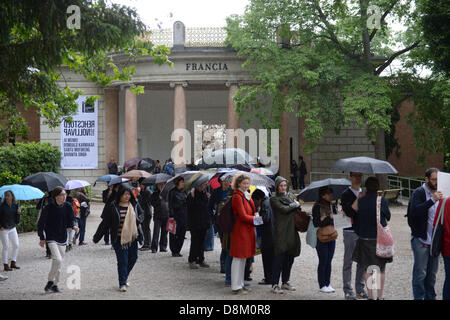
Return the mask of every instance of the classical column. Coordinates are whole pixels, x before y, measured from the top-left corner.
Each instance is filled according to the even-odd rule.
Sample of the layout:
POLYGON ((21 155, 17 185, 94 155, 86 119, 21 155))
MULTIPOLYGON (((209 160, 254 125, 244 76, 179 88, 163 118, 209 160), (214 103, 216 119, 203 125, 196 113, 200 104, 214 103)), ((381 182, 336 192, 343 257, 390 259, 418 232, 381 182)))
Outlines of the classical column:
POLYGON ((279 154, 279 175, 289 180, 290 178, 290 129, 289 112, 283 111, 281 115, 282 128, 280 133, 279 154))
MULTIPOLYGON (((174 88, 174 130, 179 129, 187 129, 186 101, 185 89, 187 86, 187 82, 171 82, 169 87, 174 88)), ((173 159, 176 168, 181 167, 185 167, 186 165, 184 157, 184 151, 178 154, 177 154, 175 159, 173 159)), ((177 147, 178 150, 182 148, 182 150, 186 150, 188 146, 185 139, 181 138, 174 142, 174 147, 177 147)))
POLYGON ((105 114, 104 121, 105 147, 105 151, 106 163, 108 163, 112 157, 117 162, 119 161, 118 146, 118 124, 119 102, 119 91, 116 87, 112 89, 105 89, 105 114))
MULTIPOLYGON (((228 96, 228 118, 227 129, 239 129, 240 126, 238 114, 235 108, 235 103, 233 98, 238 89, 238 84, 236 83, 227 82, 226 85, 229 89, 228 96)), ((237 147, 237 137, 234 137, 233 146, 233 147, 237 147)))
MULTIPOLYGON (((307 172, 306 176, 305 177, 305 185, 310 183, 310 173, 312 170, 312 156, 311 154, 307 154, 302 151, 303 147, 306 143, 306 139, 303 135, 303 133, 305 129, 306 124, 305 119, 305 117, 301 117, 303 118, 298 118, 298 137, 299 145, 298 150, 299 156, 302 155, 306 166, 307 172)), ((298 159, 299 158, 295 159, 298 164, 298 159)))
POLYGON ((137 141, 137 116, 136 95, 131 91, 130 87, 126 87, 125 90, 125 161, 138 156, 137 141))

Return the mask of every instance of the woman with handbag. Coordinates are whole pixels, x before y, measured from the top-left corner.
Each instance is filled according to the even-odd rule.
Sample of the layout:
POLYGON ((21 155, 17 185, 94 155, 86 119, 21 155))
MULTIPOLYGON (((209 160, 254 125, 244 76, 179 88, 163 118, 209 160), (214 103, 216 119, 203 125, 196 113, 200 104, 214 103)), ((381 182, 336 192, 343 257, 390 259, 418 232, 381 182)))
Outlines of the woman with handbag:
MULTIPOLYGON (((367 281, 371 276, 371 270, 367 270, 369 266, 377 266, 379 269, 379 287, 377 295, 377 299, 382 300, 385 277, 385 264, 393 261, 392 257, 388 258, 382 258, 377 255, 377 203, 379 183, 377 177, 368 177, 365 183, 366 194, 360 193, 358 197, 355 201, 352 206, 356 213, 355 217, 354 230, 359 237, 354 250, 352 259, 361 265, 365 271, 365 280, 367 285, 367 281)), ((384 197, 380 197, 380 203, 379 220, 382 227, 386 227, 391 215, 387 201, 384 197)), ((368 288, 368 299, 373 300, 373 290, 368 288)))
POLYGON ((301 247, 300 238, 295 228, 295 219, 296 211, 300 208, 300 204, 296 201, 294 196, 288 191, 287 179, 280 176, 275 179, 276 194, 270 198, 270 202, 274 217, 274 236, 273 240, 274 252, 274 256, 272 270, 272 293, 283 293, 283 290, 292 291, 296 290, 289 282, 292 267, 294 262, 294 258, 300 255, 301 247), (282 284, 281 289, 279 286, 280 275, 282 279, 282 284))
POLYGON ((335 206, 333 206, 331 202, 333 198, 333 190, 329 187, 326 186, 319 188, 319 200, 314 205, 312 211, 313 223, 314 227, 318 228, 317 233, 317 237, 316 250, 318 255, 319 261, 317 272, 320 291, 324 293, 331 293, 336 291, 330 284, 332 265, 332 260, 334 255, 337 235, 337 232, 334 228, 333 215, 337 213, 335 206))

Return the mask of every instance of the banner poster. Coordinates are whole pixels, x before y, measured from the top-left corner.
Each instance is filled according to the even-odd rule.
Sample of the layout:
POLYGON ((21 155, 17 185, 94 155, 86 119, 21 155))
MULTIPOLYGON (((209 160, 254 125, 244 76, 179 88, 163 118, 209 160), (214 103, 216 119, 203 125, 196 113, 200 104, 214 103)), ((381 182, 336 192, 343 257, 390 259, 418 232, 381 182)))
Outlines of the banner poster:
POLYGON ((69 123, 65 121, 61 121, 61 150, 62 154, 61 169, 98 169, 98 102, 96 99, 94 106, 86 103, 86 96, 80 96, 77 101, 78 106, 78 110, 77 114, 73 116, 73 122, 69 123))

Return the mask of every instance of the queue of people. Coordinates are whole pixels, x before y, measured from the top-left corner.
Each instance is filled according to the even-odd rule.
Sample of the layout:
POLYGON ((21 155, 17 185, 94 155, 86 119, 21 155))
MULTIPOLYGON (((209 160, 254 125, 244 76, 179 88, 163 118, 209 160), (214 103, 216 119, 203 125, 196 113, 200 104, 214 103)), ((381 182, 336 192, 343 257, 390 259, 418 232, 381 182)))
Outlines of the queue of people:
MULTIPOLYGON (((251 290, 249 276, 257 247, 261 250, 264 277, 259 285, 271 285, 271 293, 278 294, 297 290, 289 282, 295 259, 301 252, 300 238, 295 226, 296 212, 302 208, 289 189, 287 178, 276 177, 274 190, 259 188, 250 194, 251 178, 245 174, 237 174, 231 183, 220 180, 222 186, 212 191, 207 181, 185 193, 184 180, 181 176, 174 178, 174 188, 168 193, 167 201, 160 195, 166 183, 159 183, 151 188, 141 183, 140 190, 128 183, 116 184, 103 192, 104 209, 101 216, 102 220, 94 236, 94 244, 104 238, 105 244, 111 244, 116 254, 119 291, 126 292, 130 284, 128 279, 138 259, 139 244, 141 251, 166 252, 169 246, 172 257, 181 257, 186 231, 190 231, 190 246, 187 261, 191 269, 210 268, 205 258, 205 241, 211 225, 221 238, 220 273, 225 273, 225 286, 229 286, 233 294, 247 295, 251 290), (229 200, 233 215, 233 232, 223 232, 217 222, 217 215, 229 200), (176 222, 176 230, 168 235, 167 225, 169 218, 176 222), (153 217, 153 238, 150 229, 150 222, 153 217)), ((319 292, 328 294, 336 291, 331 284, 332 267, 338 234, 334 229, 334 219, 341 214, 351 219, 351 226, 343 230, 344 255, 342 272, 344 297, 349 300, 383 298, 386 275, 386 264, 393 262, 393 257, 381 258, 377 255, 377 228, 387 226, 391 218, 388 202, 384 197, 378 196, 379 182, 376 177, 367 177, 362 189, 363 173, 351 172, 349 178, 352 184, 340 195, 341 213, 333 202, 334 190, 326 186, 318 189, 318 200, 312 207, 312 223, 317 232, 315 248, 318 257, 317 278, 319 292), (367 284, 374 272, 374 268, 378 268, 379 285, 376 292, 367 284), (355 292, 351 283, 353 261, 356 265, 355 292)), ((435 283, 440 258, 430 255, 434 227, 442 221, 444 230, 442 250, 446 278, 443 289, 443 299, 450 300, 450 201, 444 203, 442 192, 437 190, 437 169, 431 168, 426 171, 424 184, 413 192, 407 211, 408 224, 411 229, 411 246, 414 258, 412 273, 412 290, 414 299, 436 300, 435 283), (443 220, 437 219, 442 207, 443 220)), ((52 261, 45 292, 60 292, 58 285, 64 257, 78 235, 79 245, 85 245, 84 239, 90 200, 85 190, 76 190, 71 198, 68 190, 58 186, 37 204, 41 211, 38 223, 39 245, 46 248, 52 261), (74 215, 73 198, 78 200, 82 214, 74 215)), ((5 272, 20 268, 17 264, 19 242, 16 226, 20 221, 20 210, 12 192, 6 191, 0 207, 0 234, 3 247, 2 258, 5 272), (7 260, 11 249, 11 261, 7 260)), ((0 280, 8 279, 2 275, 0 280)))

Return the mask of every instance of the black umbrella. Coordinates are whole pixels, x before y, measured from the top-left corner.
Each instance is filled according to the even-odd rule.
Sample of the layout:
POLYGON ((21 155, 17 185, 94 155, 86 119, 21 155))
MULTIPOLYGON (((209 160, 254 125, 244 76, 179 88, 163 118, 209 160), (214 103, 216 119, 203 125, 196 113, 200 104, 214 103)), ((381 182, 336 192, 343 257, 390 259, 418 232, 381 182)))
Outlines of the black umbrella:
POLYGON ((146 171, 152 174, 155 167, 155 161, 149 158, 145 158, 140 161, 138 166, 138 170, 142 170, 146 171))
POLYGON ((126 178, 118 177, 111 179, 108 185, 109 186, 110 186, 123 183, 126 182, 127 182, 131 179, 126 178))
POLYGON ((124 163, 124 170, 128 170, 128 169, 138 165, 141 160, 141 158, 135 157, 137 158, 133 158, 128 160, 124 163))
POLYGON ((169 180, 173 178, 173 176, 167 174, 161 173, 157 174, 155 174, 149 177, 144 179, 141 183, 145 185, 151 185, 161 183, 165 183, 169 180))
POLYGON ((351 158, 347 158, 341 159, 335 162, 331 168, 332 169, 347 172, 356 172, 374 174, 397 174, 398 172, 389 162, 368 157, 353 157, 351 158))
POLYGON ((186 183, 193 175, 200 173, 198 172, 200 171, 187 171, 176 175, 175 177, 171 177, 171 179, 169 179, 161 192, 161 197, 167 200, 168 195, 169 193, 175 186, 174 180, 179 177, 183 177, 186 183))
POLYGON ((215 174, 214 172, 210 173, 205 173, 203 174, 191 184, 190 188, 195 188, 209 181, 215 174))
POLYGON ((59 186, 64 187, 68 181, 63 175, 57 173, 51 172, 41 172, 28 176, 23 179, 21 183, 23 185, 29 185, 37 188, 44 192, 48 192, 53 190, 59 186))
POLYGON ((300 199, 306 202, 314 202, 319 200, 319 191, 318 193, 319 188, 326 186, 333 189, 333 200, 339 199, 341 195, 351 184, 350 180, 344 179, 333 179, 330 178, 326 179, 312 182, 309 186, 302 190, 297 197, 297 199, 300 199))

